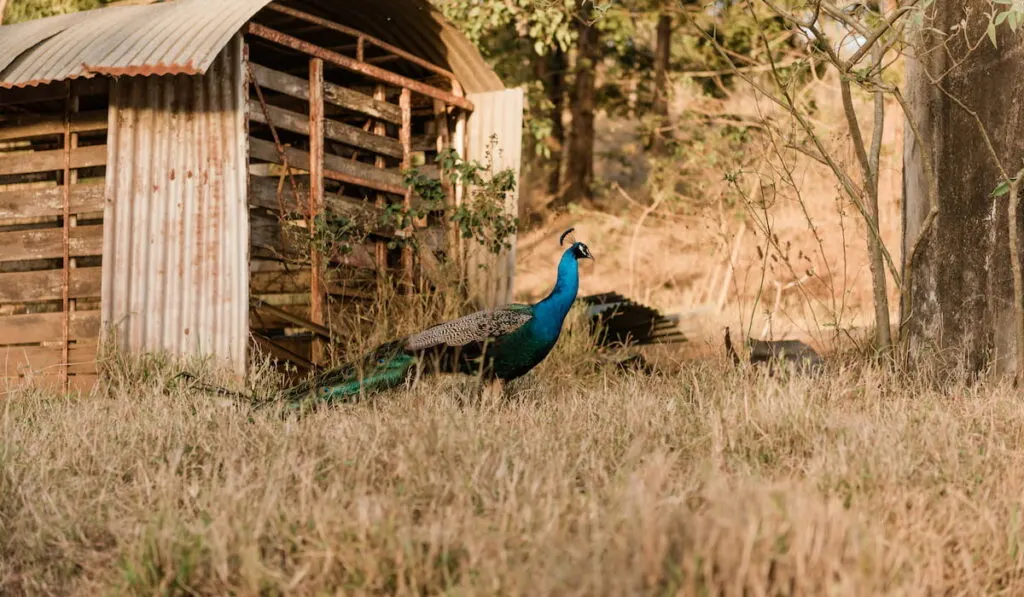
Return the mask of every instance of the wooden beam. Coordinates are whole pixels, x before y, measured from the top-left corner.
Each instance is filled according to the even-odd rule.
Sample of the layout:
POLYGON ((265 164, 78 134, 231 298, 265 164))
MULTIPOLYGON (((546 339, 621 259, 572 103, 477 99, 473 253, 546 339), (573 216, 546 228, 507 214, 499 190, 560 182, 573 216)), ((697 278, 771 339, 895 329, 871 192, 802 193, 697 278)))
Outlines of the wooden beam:
MULTIPOLYGON (((60 228, 24 230, 10 232, 0 232, 0 261, 19 261, 43 259, 61 259, 64 255, 64 230, 60 228)), ((71 256, 82 257, 102 255, 103 243, 103 225, 76 227, 70 231, 69 250, 71 256)))
MULTIPOLYGON (((375 244, 375 250, 374 257, 378 276, 382 282, 387 269, 387 252, 386 243, 378 240, 375 244)), ((386 195, 378 192, 375 199, 375 209, 383 213, 388 201, 386 195)), ((382 120, 378 119, 373 124, 373 134, 380 136, 385 136, 387 132, 386 124, 382 120)), ((375 86, 373 98, 379 101, 386 101, 386 89, 384 85, 379 84, 375 86)), ((386 162, 382 156, 375 157, 375 167, 380 168, 386 168, 386 162)))
POLYGON ((273 340, 255 331, 252 336, 259 347, 271 356, 281 361, 286 361, 306 370, 313 370, 317 368, 313 363, 294 352, 277 344, 273 340))
MULTIPOLYGON (((372 134, 350 125, 333 120, 324 119, 324 134, 325 138, 368 151, 396 158, 402 158, 402 149, 400 144, 397 140, 372 134)), ((309 135, 309 124, 307 116, 281 108, 267 105, 267 114, 275 127, 306 135, 309 135)), ((258 101, 250 99, 249 106, 250 120, 263 124, 269 124, 258 101)))
POLYGON ((366 41, 396 56, 404 59, 431 72, 441 75, 451 82, 453 89, 458 89, 458 83, 454 73, 450 71, 379 39, 338 23, 274 2, 270 4, 268 8, 295 18, 349 35, 357 38, 357 60, 362 61, 364 53, 361 48, 366 41))
MULTIPOLYGON (((36 188, 20 189, 9 191, 0 191, 0 219, 47 217, 54 217, 63 214, 63 199, 64 191, 61 185, 36 188)), ((96 213, 104 211, 104 183, 71 185, 69 201, 72 213, 96 213)))
POLYGON ((69 394, 89 394, 99 385, 99 376, 94 372, 92 373, 80 373, 69 376, 66 385, 61 376, 46 374, 36 374, 26 377, 0 377, 0 395, 6 392, 15 391, 21 388, 37 388, 52 392, 65 392, 69 394))
MULTIPOLYGON (((402 122, 400 130, 400 141, 403 152, 401 167, 406 170, 412 167, 412 135, 411 92, 409 88, 403 88, 400 98, 400 108, 402 112, 402 122)), ((402 249, 402 267, 405 280, 411 287, 413 281, 414 266, 413 259, 413 248, 405 245, 402 249)), ((410 210, 413 191, 411 186, 405 190, 403 204, 407 214, 410 210)), ((404 231, 408 237, 412 232, 412 224, 410 223, 404 231)))
MULTIPOLYGON (((9 344, 26 344, 50 342, 62 335, 63 313, 55 312, 22 315, 0 316, 0 343, 9 344)), ((94 341, 98 339, 100 330, 100 311, 76 311, 70 314, 69 335, 71 341, 86 340, 94 341)))
POLYGON ((407 89, 428 97, 442 100, 451 105, 470 111, 474 109, 473 103, 467 99, 386 70, 325 49, 313 44, 285 34, 251 21, 247 26, 248 33, 275 43, 323 60, 342 68, 388 84, 407 89))
MULTIPOLYGON (((406 190, 402 174, 393 170, 382 170, 363 163, 344 159, 336 156, 325 156, 323 177, 330 179, 404 196, 406 190)), ((281 164, 281 160, 277 149, 272 142, 250 137, 249 141, 251 157, 264 161, 281 164)), ((309 170, 309 153, 287 146, 284 151, 289 167, 302 170, 309 170)))
MULTIPOLYGON (((287 270, 273 271, 257 271, 250 274, 250 285, 252 294, 259 296, 278 294, 300 294, 308 291, 312 274, 308 267, 299 268, 293 266, 287 270)), ((370 273, 370 268, 362 269, 350 267, 341 271, 337 268, 333 268, 324 275, 324 284, 327 294, 338 296, 347 296, 354 291, 360 296, 372 288, 374 280, 370 273)))
MULTIPOLYGON (((40 271, 0 273, 0 304, 17 304, 61 300, 61 291, 62 271, 58 269, 40 271)), ((70 295, 77 299, 99 298, 101 293, 102 267, 90 267, 73 269, 70 276, 70 295)))
MULTIPOLYGON (((383 210, 367 200, 360 199, 332 193, 325 193, 324 200, 327 213, 348 218, 366 229, 372 234, 383 237, 393 237, 395 233, 392 227, 380 225, 381 219, 384 214, 383 210)), ((280 205, 277 196, 277 179, 253 176, 250 181, 249 205, 253 207, 258 207, 279 212, 280 205)), ((281 200, 284 200, 285 207, 297 211, 291 203, 289 190, 283 188, 281 200)), ((302 185, 299 192, 305 194, 307 186, 302 185)))
POLYGON ((251 301, 251 307, 260 309, 296 326, 304 328, 309 330, 323 339, 335 343, 339 341, 340 336, 328 328, 313 321, 306 319, 282 309, 266 303, 254 297, 251 301))
MULTIPOLYGON (((325 102, 356 112, 397 124, 402 120, 399 107, 382 100, 378 100, 365 94, 328 82, 324 82, 324 96, 325 102)), ((300 78, 253 63, 251 64, 257 85, 295 98, 308 101, 309 97, 308 81, 300 78)))
MULTIPOLYGON (((55 83, 34 87, 12 88, 6 89, 0 88, 0 106, 7 105, 14 105, 30 103, 36 104, 49 101, 59 101, 63 102, 66 96, 66 91, 64 85, 60 83, 55 83)), ((76 94, 80 97, 108 95, 110 87, 110 81, 106 76, 88 79, 80 79, 74 82, 76 94)))
MULTIPOLYGON (((59 150, 18 152, 0 154, 0 175, 6 175, 25 174, 60 170, 64 168, 64 149, 59 150)), ((82 168, 106 165, 107 149, 105 145, 77 148, 71 155, 71 168, 82 168)))
MULTIPOLYGON (((310 318, 315 324, 322 325, 325 320, 326 303, 324 283, 322 279, 326 265, 323 255, 318 249, 315 241, 317 231, 316 220, 324 214, 324 168, 325 148, 323 80, 323 61, 318 58, 312 58, 309 63, 309 105, 308 130, 310 145, 309 173, 310 177, 309 210, 307 224, 311 241, 310 318)), ((328 355, 324 344, 314 339, 311 349, 311 362, 318 364, 325 362, 328 355)))
POLYGON ((73 136, 71 122, 71 112, 77 112, 78 102, 72 91, 70 80, 67 84, 67 104, 65 109, 63 142, 64 156, 64 166, 61 179, 63 191, 62 204, 62 258, 63 262, 62 273, 62 311, 64 316, 62 320, 62 364, 59 372, 63 382, 63 389, 67 390, 68 376, 68 367, 70 351, 70 318, 71 300, 69 295, 70 289, 70 270, 72 266, 72 261, 70 251, 71 217, 70 204, 70 191, 72 183, 72 174, 71 161, 73 152, 77 144, 77 136, 73 136))
MULTIPOLYGON (((64 122, 62 117, 55 115, 33 116, 23 116, 19 115, 9 119, 0 120, 0 141, 9 141, 61 135, 64 131, 64 122)), ((70 121, 72 133, 98 132, 107 130, 108 120, 108 110, 99 110, 72 114, 70 121)))
MULTIPOLYGON (((279 259, 284 258, 307 260, 311 256, 307 253, 301 253, 297 247, 283 245, 281 238, 281 221, 276 217, 252 213, 250 217, 250 228, 251 248, 256 249, 265 249, 279 259)), ((331 256, 331 263, 355 267, 374 268, 374 263, 372 257, 372 246, 367 243, 354 243, 351 247, 351 252, 341 255, 331 256)), ((297 227, 292 224, 284 224, 291 227, 295 234, 309 234, 306 230, 297 227)))
POLYGON ((0 376, 9 377, 34 373, 41 373, 56 375, 61 367, 66 364, 68 373, 81 373, 88 374, 96 372, 97 342, 75 343, 70 348, 68 358, 64 360, 62 347, 58 346, 51 347, 41 346, 13 347, 0 347, 0 376))

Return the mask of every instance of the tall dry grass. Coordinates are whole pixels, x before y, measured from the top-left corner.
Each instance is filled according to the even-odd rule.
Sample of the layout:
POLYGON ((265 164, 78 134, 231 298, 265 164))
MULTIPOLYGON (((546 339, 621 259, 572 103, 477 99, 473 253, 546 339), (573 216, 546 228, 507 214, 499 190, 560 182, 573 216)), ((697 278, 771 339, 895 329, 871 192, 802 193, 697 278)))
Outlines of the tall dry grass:
POLYGON ((299 418, 195 392, 172 380, 174 368, 149 362, 145 375, 124 376, 109 394, 74 400, 25 391, 2 399, 0 421, 0 595, 323 595, 328 594, 573 595, 848 595, 1021 594, 1024 410, 1013 388, 928 375, 902 376, 868 365, 834 365, 824 379, 772 378, 718 362, 663 364, 664 373, 653 377, 617 371, 593 358, 584 334, 571 334, 535 373, 510 389, 506 399, 477 398, 472 382, 437 380, 355 404, 321 409, 299 418))

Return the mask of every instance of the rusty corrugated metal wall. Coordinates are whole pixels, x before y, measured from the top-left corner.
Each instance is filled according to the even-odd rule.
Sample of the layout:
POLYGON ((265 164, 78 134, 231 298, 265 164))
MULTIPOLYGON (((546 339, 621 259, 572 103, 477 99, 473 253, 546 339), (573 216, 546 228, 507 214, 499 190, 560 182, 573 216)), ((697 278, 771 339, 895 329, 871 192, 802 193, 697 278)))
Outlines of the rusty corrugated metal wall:
MULTIPOLYGON (((494 171, 513 168, 518 187, 506 197, 506 211, 515 216, 518 212, 519 181, 521 169, 524 94, 520 88, 507 90, 467 94, 468 98, 474 103, 475 109, 468 119, 466 146, 466 158, 486 165, 488 152, 490 151, 494 171), (496 138, 496 145, 492 152, 492 136, 496 138)), ((515 238, 512 238, 512 250, 495 255, 478 246, 471 247, 467 267, 467 274, 470 291, 483 306, 492 307, 512 302, 515 268, 515 238)))
POLYGON ((246 196, 246 98, 241 35, 236 35, 216 60, 209 72, 203 76, 121 77, 112 91, 109 136, 109 163, 114 164, 106 180, 106 196, 102 304, 103 323, 113 330, 122 349, 133 351, 165 351, 178 355, 215 355, 241 375, 246 371, 248 332, 248 265, 249 223, 246 196))

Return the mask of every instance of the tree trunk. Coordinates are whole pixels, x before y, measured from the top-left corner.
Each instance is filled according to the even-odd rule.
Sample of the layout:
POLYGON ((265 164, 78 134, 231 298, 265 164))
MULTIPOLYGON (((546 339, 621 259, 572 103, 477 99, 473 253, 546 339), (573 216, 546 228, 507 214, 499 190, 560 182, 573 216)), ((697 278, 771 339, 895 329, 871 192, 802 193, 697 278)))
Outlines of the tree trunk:
MULTIPOLYGON (((901 304, 904 340, 911 360, 940 355, 961 355, 975 373, 991 369, 998 374, 1012 374, 1017 356, 1014 335, 1015 302, 1011 268, 1007 196, 991 197, 994 187, 1020 168, 1024 154, 1024 138, 1019 132, 1023 124, 1017 100, 1024 91, 1024 64, 1019 58, 1023 39, 1000 26, 997 48, 986 42, 967 53, 960 36, 947 40, 929 32, 918 33, 913 54, 921 59, 907 61, 906 94, 911 119, 922 138, 914 136, 909 122, 905 128, 904 167, 903 285, 907 285, 901 304), (931 80, 949 70, 939 89, 931 80), (954 65, 953 60, 967 55, 962 64, 954 65)), ((981 15, 989 5, 987 0, 938 0, 932 30, 946 31, 960 20, 963 13, 981 15)), ((985 33, 986 19, 971 19, 966 37, 977 39, 985 33)))
POLYGON ((664 153, 668 133, 665 129, 668 125, 669 106, 668 102, 670 93, 668 79, 668 71, 671 51, 672 33, 672 15, 666 12, 659 14, 657 26, 657 34, 654 67, 654 93, 653 110, 655 115, 653 137, 653 150, 658 153, 664 153))
POLYGON ((594 121, 596 86, 595 70, 600 54, 598 30, 591 17, 591 5, 589 1, 581 2, 580 11, 576 24, 578 35, 574 82, 570 98, 572 119, 566 171, 566 192, 556 199, 552 206, 559 207, 591 199, 594 167, 594 150, 595 134, 594 121))
POLYGON ((558 196, 561 189, 561 180, 563 151, 566 140, 564 119, 565 101, 565 78, 567 66, 566 53, 556 46, 547 56, 547 73, 548 77, 545 81, 545 89, 551 105, 551 111, 549 117, 552 122, 551 149, 551 169, 548 180, 547 189, 552 196, 558 196))

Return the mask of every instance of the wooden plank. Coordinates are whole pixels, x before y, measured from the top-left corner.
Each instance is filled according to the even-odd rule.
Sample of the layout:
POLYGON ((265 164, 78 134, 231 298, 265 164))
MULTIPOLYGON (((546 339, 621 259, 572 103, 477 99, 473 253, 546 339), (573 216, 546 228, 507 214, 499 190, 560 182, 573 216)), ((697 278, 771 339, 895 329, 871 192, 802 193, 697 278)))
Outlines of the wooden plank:
MULTIPOLYGON (((263 249, 278 257, 295 258, 309 258, 308 253, 302 254, 299 247, 284 246, 282 242, 281 223, 277 218, 254 213, 250 215, 250 241, 253 249, 263 249)), ((355 267, 374 267, 372 256, 372 243, 367 242, 353 243, 352 250, 348 254, 334 256, 331 263, 355 267)), ((305 230, 295 228, 295 234, 306 234, 305 230)), ((286 236, 285 241, 290 237, 286 236)))
MULTIPOLYGON (((15 261, 64 258, 63 233, 63 228, 51 228, 48 229, 25 230, 10 232, 0 232, 0 261, 15 261)), ((76 227, 70 231, 69 250, 72 257, 102 256, 103 244, 103 225, 76 227)))
MULTIPOLYGON (((63 312, 47 313, 6 316, 0 316, 0 344, 25 344, 49 342, 62 336, 63 312)), ((69 336, 71 340, 95 340, 99 337, 100 325, 100 311, 75 311, 70 314, 69 336)))
POLYGON ((365 53, 364 47, 367 42, 391 54, 378 59, 393 59, 402 58, 424 69, 441 76, 450 83, 453 89, 459 89, 459 84, 455 75, 450 71, 380 39, 333 21, 326 19, 283 5, 278 2, 273 2, 267 8, 319 26, 325 28, 334 30, 357 38, 357 60, 364 61, 365 53))
MULTIPOLYGON (((376 100, 372 97, 332 83, 324 82, 324 100, 331 104, 396 124, 401 124, 401 115, 398 107, 385 101, 376 100)), ((251 63, 256 82, 262 87, 293 97, 308 101, 309 97, 308 81, 303 79, 262 66, 255 63, 251 63)))
POLYGON ((80 373, 69 377, 69 386, 66 393, 61 376, 44 374, 25 377, 0 377, 0 394, 5 392, 35 389, 72 395, 87 395, 99 388, 99 376, 95 373, 80 373))
MULTIPOLYGON (((347 160, 334 156, 326 156, 324 162, 324 177, 334 180, 396 194, 404 195, 406 190, 403 176, 396 170, 384 170, 359 162, 347 160)), ((278 151, 273 142, 249 137, 250 157, 274 163, 281 163, 278 151)), ((309 153, 290 147, 285 147, 284 151, 289 167, 305 170, 309 170, 309 153)))
POLYGON ((311 332, 322 339, 331 342, 337 342, 341 336, 326 326, 313 322, 311 319, 297 316, 290 312, 262 302, 258 298, 254 298, 251 304, 252 307, 258 307, 288 322, 293 326, 302 328, 311 332))
MULTIPOLYGON (((411 92, 409 88, 403 88, 400 97, 400 107, 402 115, 402 123, 400 129, 400 141, 403 151, 401 166, 404 171, 412 168, 412 135, 411 92)), ((412 247, 405 245, 402 249, 402 267, 405 280, 410 286, 414 281, 414 257, 412 247)), ((411 186, 406 189, 403 201, 405 213, 409 213, 411 206, 413 191, 411 186)), ((413 230, 413 224, 409 223, 404 232, 411 234, 413 230)))
MULTIPOLYGON (((324 85, 323 60, 314 57, 310 60, 309 77, 309 102, 308 131, 310 143, 310 163, 309 167, 310 179, 309 208, 310 219, 307 223, 311 237, 316 235, 316 218, 324 213, 324 180, 323 176, 325 159, 324 102, 324 85)), ((310 319, 317 325, 323 325, 326 306, 325 288, 323 278, 325 267, 325 259, 315 243, 311 243, 311 274, 309 287, 310 295, 310 319)), ((314 339, 311 352, 311 361, 315 363, 323 363, 327 355, 325 344, 314 339)))
MULTIPOLYGON (((36 103, 44 101, 64 100, 68 95, 68 89, 61 83, 54 83, 46 85, 40 85, 36 87, 21 87, 10 89, 3 89, 0 95, 0 105, 13 105, 19 103, 36 103)), ((75 92, 80 97, 86 97, 92 95, 105 95, 111 92, 111 80, 105 77, 98 77, 94 79, 79 79, 75 81, 75 92)))
MULTIPOLYGON (((250 309, 250 328, 257 330, 267 330, 288 328, 293 326, 291 318, 286 319, 279 317, 276 313, 264 308, 263 307, 250 309)), ((308 306, 300 306, 275 307, 274 309, 283 310, 297 317, 308 320, 309 311, 308 306)))
POLYGON ((314 365, 308 360, 302 356, 288 348, 283 347, 274 340, 255 332, 252 336, 256 344, 261 350, 277 360, 292 363, 301 369, 310 370, 314 369, 314 365))
MULTIPOLYGON (((324 122, 324 134, 327 139, 368 151, 396 158, 402 158, 402 146, 397 140, 373 134, 356 127, 327 118, 324 122)), ((274 126, 280 128, 305 135, 309 135, 308 116, 273 106, 267 105, 267 113, 274 126)), ((269 124, 257 99, 249 101, 250 119, 261 124, 269 124)))
MULTIPOLYGON (((294 294, 308 291, 311 281, 311 272, 309 268, 295 269, 288 271, 268 271, 251 273, 250 286, 252 294, 256 295, 279 294, 294 294)), ((344 275, 335 269, 331 268, 325 273, 324 284, 327 294, 345 296, 352 292, 362 296, 373 288, 375 279, 368 270, 366 274, 356 274, 349 272, 344 275)))
MULTIPOLYGON (((61 300, 62 269, 27 272, 7 273, 0 274, 0 304, 17 304, 61 300)), ((70 272, 70 293, 72 297, 80 299, 99 298, 101 293, 102 267, 90 267, 88 268, 76 268, 70 272)))
MULTIPOLYGON (((37 103, 49 101, 62 101, 66 99, 67 92, 64 83, 54 83, 40 86, 7 89, 3 89, 0 95, 0 105, 12 105, 28 103, 37 103)), ((104 76, 96 78, 80 79, 74 81, 74 91, 80 97, 108 95, 110 87, 110 80, 104 76)))
MULTIPOLYGON (((9 153, 0 153, 0 175, 26 174, 64 169, 64 149, 57 150, 9 153)), ((81 168, 106 165, 107 153, 107 147, 102 145, 78 148, 74 151, 71 158, 71 168, 81 168)))
MULTIPOLYGON (((0 120, 0 141, 9 141, 59 135, 64 134, 64 121, 62 115, 28 116, 19 115, 9 119, 0 120)), ((71 133, 80 133, 97 132, 106 130, 108 125, 108 110, 97 110, 72 114, 70 119, 71 133)))
MULTIPOLYGON (((45 374, 56 376, 63 363, 63 350, 61 346, 29 346, 25 347, 0 347, 0 377, 12 377, 20 375, 45 374)), ((90 374, 95 373, 98 342, 75 343, 70 348, 67 366, 69 374, 90 374)))
POLYGON ((245 29, 250 34, 316 58, 321 59, 336 66, 388 84, 406 89, 431 98, 442 100, 451 105, 470 111, 474 111, 474 103, 468 99, 415 80, 325 49, 321 47, 254 22, 250 21, 245 29))
MULTIPOLYGON (((386 244, 381 241, 377 241, 375 245, 375 258, 378 276, 383 280, 386 273, 387 265, 387 253, 386 244)), ((386 195, 377 192, 374 203, 375 208, 383 213, 383 211, 388 203, 386 195)), ((382 101, 386 99, 386 89, 384 85, 379 84, 374 87, 373 98, 382 101)), ((378 119, 373 124, 373 130, 374 134, 382 136, 386 135, 386 124, 382 121, 378 119)), ((386 168, 386 160, 382 157, 378 155, 375 159, 375 167, 382 168, 386 168)))
MULTIPOLYGON (((334 215, 348 218, 371 233, 379 236, 388 237, 394 236, 393 228, 380 225, 384 211, 368 201, 332 193, 325 193, 325 204, 328 212, 334 215)), ((249 200, 250 206, 263 208, 279 212, 280 208, 277 193, 277 180, 263 177, 251 177, 249 200)), ((295 206, 287 180, 280 194, 286 210, 299 211, 295 206)), ((300 197, 307 194, 306 186, 300 183, 300 197)))

